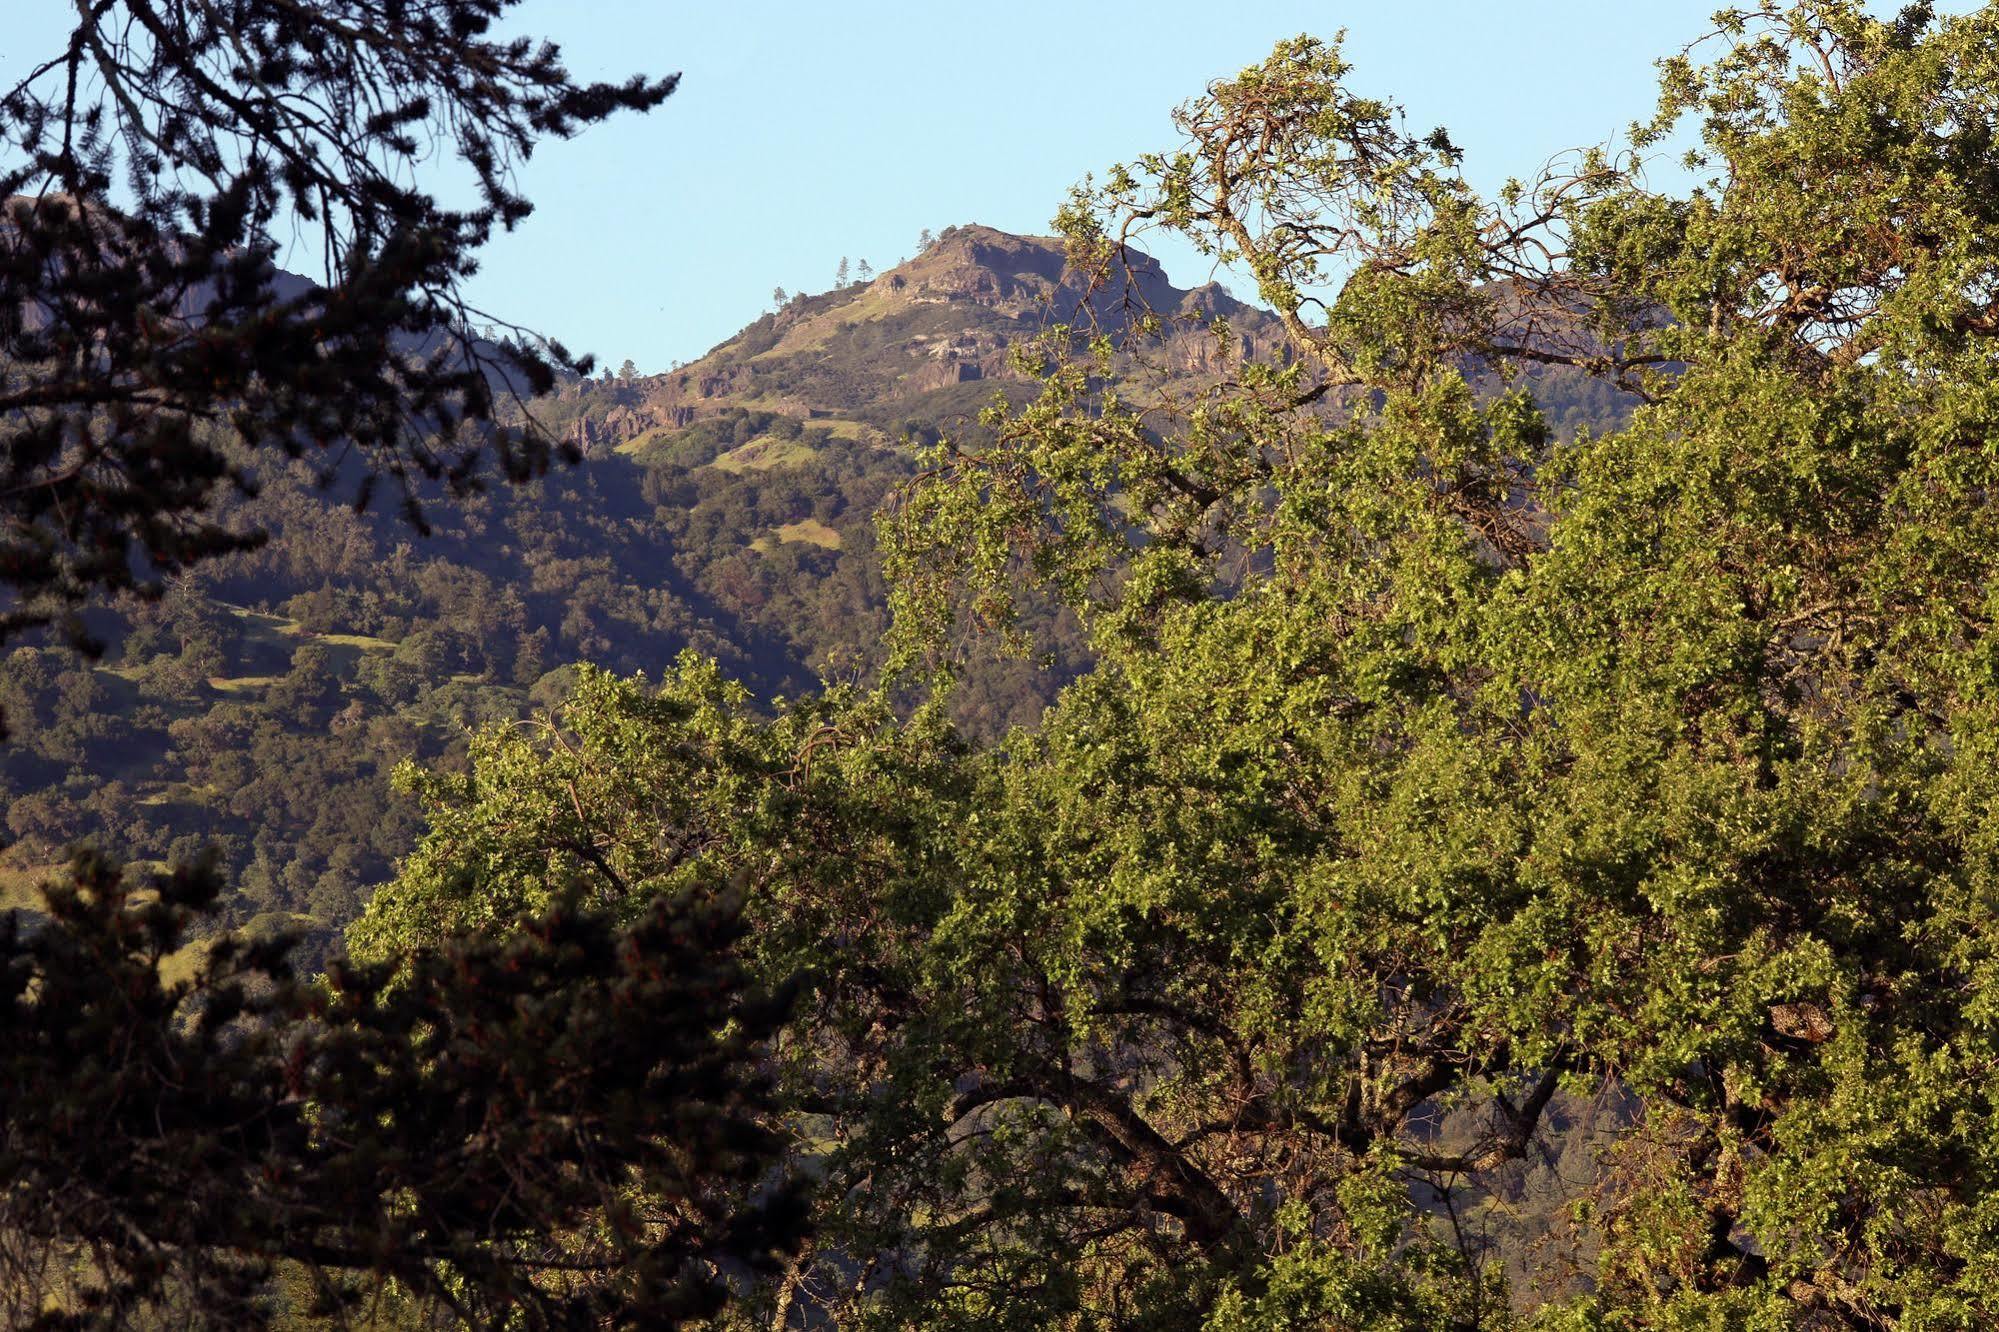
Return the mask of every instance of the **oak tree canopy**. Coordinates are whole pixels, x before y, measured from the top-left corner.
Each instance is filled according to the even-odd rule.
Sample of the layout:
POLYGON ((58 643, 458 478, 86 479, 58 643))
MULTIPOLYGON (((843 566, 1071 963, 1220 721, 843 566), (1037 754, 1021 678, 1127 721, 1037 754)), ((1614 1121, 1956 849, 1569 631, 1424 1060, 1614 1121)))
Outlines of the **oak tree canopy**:
POLYGON ((1229 358, 1230 329, 1208 327, 1226 371, 1198 384, 1145 373, 1150 341, 1061 332, 1021 358, 1042 395, 993 412, 989 445, 940 448, 881 527, 898 617, 891 689, 811 698, 767 719, 698 663, 658 684, 590 677, 548 729, 486 735, 467 775, 419 779, 435 830, 350 936, 383 954, 575 885, 637 904, 702 872, 744 874, 756 966, 816 971, 779 1065, 801 1114, 800 1164, 824 1175, 815 1248, 768 1297, 860 1328, 1974 1328, 1998 1306, 1999 688, 1995 431, 1999 429, 1999 10, 1877 18, 1858 2, 1770 3, 1723 12, 1707 39, 1664 62, 1660 113, 1623 148, 1586 151, 1487 200, 1467 185, 1449 135, 1409 129, 1394 104, 1360 94, 1338 44, 1299 38, 1180 109, 1181 143, 1104 174, 1061 214, 1073 263, 1118 285, 1130 244, 1161 228, 1248 272, 1292 335, 1280 352, 1229 358), (1096 662, 1030 732, 968 748, 931 704, 899 719, 895 687, 947 686, 966 662, 951 622, 1004 626, 1023 587, 1062 596, 1087 625, 1096 662), (1582 373, 1616 384, 1627 406, 1592 429, 1556 433, 1538 407, 1551 376, 1582 373), (1650 185, 1642 157, 1682 132, 1691 185, 1650 185))

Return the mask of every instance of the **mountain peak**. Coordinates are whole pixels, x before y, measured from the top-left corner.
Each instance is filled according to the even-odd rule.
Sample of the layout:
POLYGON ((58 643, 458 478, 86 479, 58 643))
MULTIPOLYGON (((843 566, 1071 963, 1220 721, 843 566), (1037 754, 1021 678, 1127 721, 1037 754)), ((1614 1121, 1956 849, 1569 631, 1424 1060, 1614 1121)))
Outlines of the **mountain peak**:
MULTIPOLYGON (((1065 320, 1079 313, 1085 300, 1092 297, 1079 275, 1069 268, 1065 244, 1057 237, 1014 234, 978 224, 947 228, 924 253, 875 279, 872 288, 905 293, 912 299, 966 300, 1020 314, 1028 307, 1055 313, 1065 320)), ((1129 255, 1131 281, 1154 309, 1177 311, 1182 293, 1169 284, 1158 262, 1136 250, 1129 255)))
POLYGON ((1064 244, 1055 237, 1022 235, 974 224, 948 228, 921 254, 865 282, 792 298, 689 366, 618 388, 615 406, 580 412, 574 425, 578 444, 599 451, 683 429, 705 418, 748 410, 843 423, 858 436, 890 435, 874 423, 964 415, 973 398, 989 398, 993 387, 959 391, 959 385, 1014 377, 1009 349, 1058 325, 1120 326, 1134 305, 1166 315, 1226 316, 1239 338, 1227 353, 1212 340, 1183 327, 1162 335, 1182 369, 1194 375, 1221 369, 1220 359, 1282 350, 1283 336, 1274 315, 1236 301, 1214 282, 1189 291, 1173 287, 1156 261, 1134 250, 1116 282, 1095 289, 1068 266, 1064 244))

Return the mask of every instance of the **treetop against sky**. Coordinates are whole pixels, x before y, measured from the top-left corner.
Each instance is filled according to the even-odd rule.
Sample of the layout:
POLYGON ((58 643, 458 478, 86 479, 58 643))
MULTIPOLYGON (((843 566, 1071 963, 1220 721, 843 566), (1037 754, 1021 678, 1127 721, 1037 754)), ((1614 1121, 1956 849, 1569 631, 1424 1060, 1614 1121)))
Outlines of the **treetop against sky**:
MULTIPOLYGON (((1263 0, 1225 7, 1184 0, 1119 0, 1082 6, 1037 0, 1002 7, 777 3, 660 5, 651 0, 530 0, 512 20, 520 31, 557 39, 579 78, 682 72, 685 80, 670 109, 601 126, 572 142, 546 145, 520 177, 536 216, 489 247, 474 296, 615 365, 628 356, 647 372, 699 356, 767 303, 773 285, 814 292, 830 286, 843 254, 884 269, 914 250, 919 231, 975 221, 1019 232, 1044 232, 1067 190, 1083 176, 1163 142, 1169 109, 1208 82, 1259 60, 1281 37, 1347 31, 1356 89, 1402 101, 1413 124, 1449 126, 1480 189, 1538 169, 1550 154, 1611 136, 1651 108, 1652 61, 1704 32, 1713 0, 1672 0, 1613 8, 1588 0, 1549 0, 1524 9, 1450 0, 1377 7, 1344 0, 1263 0)), ((55 0, 10 5, 0 82, 60 48, 74 14, 55 0)), ((1207 280, 1194 255, 1162 255, 1182 286, 1207 280)))

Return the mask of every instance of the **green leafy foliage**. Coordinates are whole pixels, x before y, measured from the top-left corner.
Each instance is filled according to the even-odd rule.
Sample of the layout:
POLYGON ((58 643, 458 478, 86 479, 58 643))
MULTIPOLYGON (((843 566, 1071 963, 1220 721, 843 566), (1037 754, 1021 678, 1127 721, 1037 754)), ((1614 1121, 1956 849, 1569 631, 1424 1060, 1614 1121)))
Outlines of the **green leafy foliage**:
POLYGON ((1063 214, 1075 260, 1114 274, 1124 239, 1162 225, 1253 271, 1292 348, 1178 390, 1105 336, 1053 337, 1032 357, 1046 391, 994 411, 979 447, 943 447, 882 528, 897 599, 897 668, 948 689, 964 621, 1006 625, 1024 589, 1064 600, 1084 624, 1095 659, 1035 730, 977 747, 956 737, 940 696, 901 722, 887 693, 832 692, 761 718, 711 668, 692 662, 661 686, 592 676, 542 730, 489 734, 464 773, 423 780, 433 832, 355 930, 356 947, 392 954, 443 928, 588 887, 629 910, 698 873, 745 883, 752 966, 816 975, 778 1053, 799 1166, 824 1175, 817 1246, 768 1293, 779 1319, 813 1308, 849 1327, 1977 1328, 1997 1305, 1993 813, 1999 806, 1993 315, 1999 218, 1991 131, 1999 13, 1878 20, 1856 4, 1819 0, 1723 14, 1713 43, 1668 66, 1659 132, 1691 118, 1711 179, 1682 196, 1654 192, 1609 149, 1484 202, 1462 182, 1448 137, 1407 133, 1390 105, 1349 93, 1339 49, 1301 38, 1181 109, 1185 146, 1114 172, 1063 214), (1638 405, 1591 431, 1549 427, 1553 373, 1595 375, 1638 405))

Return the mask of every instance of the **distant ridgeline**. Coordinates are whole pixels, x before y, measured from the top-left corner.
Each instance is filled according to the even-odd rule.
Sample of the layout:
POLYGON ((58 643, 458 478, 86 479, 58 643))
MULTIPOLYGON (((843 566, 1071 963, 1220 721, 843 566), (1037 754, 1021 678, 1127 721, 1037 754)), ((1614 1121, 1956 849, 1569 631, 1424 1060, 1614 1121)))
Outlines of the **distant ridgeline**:
MULTIPOLYGON (((1212 285, 1181 291, 1139 255, 1127 288, 1087 293, 1066 274, 1059 242, 964 226, 873 281, 792 299, 695 363, 666 374, 577 380, 537 406, 546 424, 582 446, 587 462, 528 485, 428 507, 432 536, 418 538, 387 504, 359 514, 301 468, 269 477, 246 511, 271 534, 266 547, 206 565, 154 604, 129 606, 93 624, 109 650, 94 666, 63 649, 25 646, 0 661, 0 701, 12 734, 0 751, 0 793, 10 845, 0 857, 0 907, 30 903, 39 872, 79 839, 134 860, 169 860, 215 845, 240 891, 234 919, 306 926, 323 938, 351 917, 419 832, 414 809, 390 790, 389 771, 403 759, 447 765, 476 723, 525 715, 561 695, 574 661, 657 674, 687 649, 714 657, 759 696, 800 693, 824 679, 868 677, 886 625, 871 515, 914 468, 914 444, 978 437, 977 413, 999 392, 1028 393, 1009 356, 1058 324, 1116 330, 1140 309, 1166 317, 1152 367, 1191 385, 1226 374, 1240 356, 1281 359, 1290 354, 1277 319, 1212 285), (1221 316, 1234 334, 1226 349, 1197 324, 1221 316)), ((1040 660, 984 655, 960 686, 959 721, 981 734, 1032 722, 1085 655, 1074 621, 1043 612, 1029 617, 1040 660)), ((1535 393, 1558 432, 1615 419, 1624 408, 1613 391, 1572 371, 1539 376, 1535 393)))

